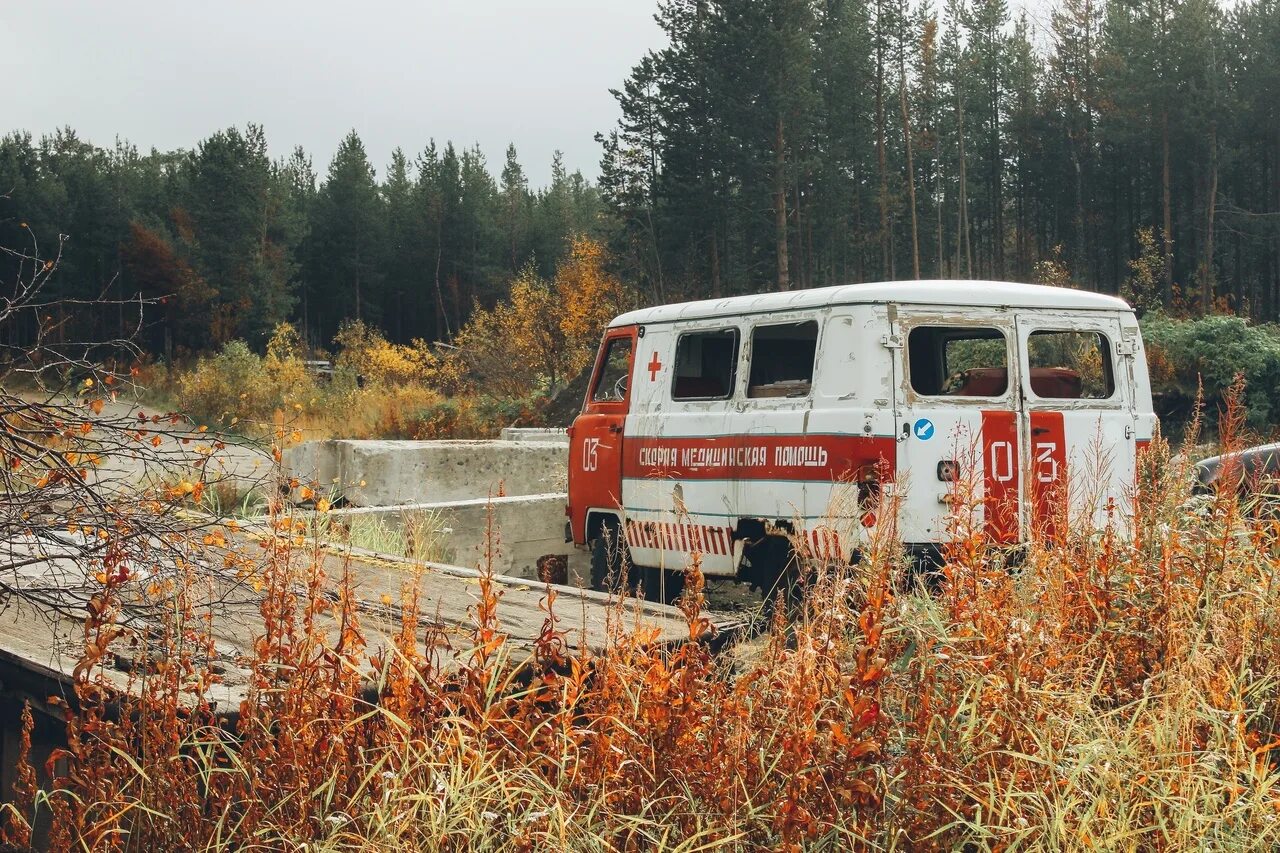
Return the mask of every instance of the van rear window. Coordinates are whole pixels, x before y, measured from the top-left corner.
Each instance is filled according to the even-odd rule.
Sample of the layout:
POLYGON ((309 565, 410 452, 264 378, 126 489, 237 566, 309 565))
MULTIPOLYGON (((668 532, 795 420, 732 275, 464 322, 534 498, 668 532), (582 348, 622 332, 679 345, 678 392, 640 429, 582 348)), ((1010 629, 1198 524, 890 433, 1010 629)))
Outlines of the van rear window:
POLYGON ((735 381, 738 357, 738 332, 736 328, 709 331, 685 333, 678 340, 671 398, 678 400, 726 399, 732 395, 735 381))
POLYGON ((1028 363, 1030 370, 1029 382, 1032 393, 1041 399, 1107 399, 1113 396, 1115 387, 1107 338, 1099 332, 1067 330, 1038 330, 1028 335, 1028 363))
POLYGON ((795 323, 758 326, 753 330, 752 337, 750 376, 747 396, 752 398, 801 397, 808 395, 812 384, 819 324, 815 320, 795 323))
POLYGON ((1009 364, 1006 338, 999 329, 976 327, 919 326, 912 329, 908 336, 908 363, 911 387, 918 394, 928 396, 973 397, 1002 397, 1008 389, 1009 364))

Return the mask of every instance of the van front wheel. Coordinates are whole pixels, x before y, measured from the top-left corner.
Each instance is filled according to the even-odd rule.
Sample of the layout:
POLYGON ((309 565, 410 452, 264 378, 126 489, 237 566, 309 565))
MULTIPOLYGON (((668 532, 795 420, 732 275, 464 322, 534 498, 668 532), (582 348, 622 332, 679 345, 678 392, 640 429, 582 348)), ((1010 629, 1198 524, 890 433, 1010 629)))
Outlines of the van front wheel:
POLYGON ((764 537, 757 543, 748 546, 746 556, 751 566, 749 578, 753 586, 760 589, 764 602, 763 615, 767 621, 773 618, 779 598, 781 598, 789 619, 798 615, 803 596, 803 559, 787 537, 774 535, 764 537))
POLYGON ((645 568, 643 578, 644 596, 647 601, 664 604, 672 604, 682 595, 685 582, 685 573, 681 571, 670 571, 659 568, 645 568))
POLYGON ((592 590, 614 593, 627 593, 633 591, 635 584, 635 570, 631 563, 625 542, 621 539, 619 526, 616 521, 610 519, 603 523, 591 544, 590 578, 592 590))

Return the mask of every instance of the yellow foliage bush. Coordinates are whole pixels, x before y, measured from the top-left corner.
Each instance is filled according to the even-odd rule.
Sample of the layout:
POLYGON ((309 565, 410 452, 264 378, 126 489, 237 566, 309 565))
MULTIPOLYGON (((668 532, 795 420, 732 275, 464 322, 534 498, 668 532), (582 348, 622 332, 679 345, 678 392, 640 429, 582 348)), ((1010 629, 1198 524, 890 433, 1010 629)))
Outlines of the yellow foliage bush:
POLYGON ((606 271, 608 254, 599 242, 585 237, 574 237, 569 253, 557 270, 554 285, 560 308, 560 327, 568 345, 568 367, 571 375, 577 374, 591 362, 603 331, 612 318, 631 306, 632 296, 620 279, 606 271))
POLYGON ((564 377, 567 369, 564 336, 560 330, 556 300, 551 286, 527 267, 512 284, 510 299, 499 303, 491 310, 476 307, 470 320, 455 339, 459 358, 475 385, 503 396, 522 396, 545 381, 554 385, 564 377))
POLYGON ((356 322, 344 327, 336 342, 343 348, 336 359, 337 375, 329 382, 308 371, 299 334, 289 323, 277 327, 263 356, 256 355, 243 341, 231 340, 217 354, 199 359, 192 368, 176 375, 176 407, 199 421, 226 425, 248 434, 257 434, 273 423, 275 410, 284 410, 291 426, 309 439, 329 437, 430 439, 491 437, 510 422, 537 423, 526 387, 513 386, 515 403, 459 389, 453 371, 460 367, 456 360, 438 358, 423 341, 407 346, 389 343, 380 333, 356 322))
POLYGON ((309 374, 301 357, 301 344, 296 329, 284 322, 277 327, 268 345, 266 357, 258 356, 241 340, 228 341, 216 355, 199 359, 194 368, 179 375, 177 381, 177 403, 184 412, 201 421, 230 423, 270 421, 276 409, 306 406, 319 396, 315 378, 309 374))
POLYGON ((290 323, 282 323, 277 325, 267 346, 266 356, 263 360, 263 369, 270 387, 281 404, 305 403, 316 396, 316 378, 308 371, 303 358, 304 352, 300 336, 290 323))
POLYGON ((521 272, 512 284, 510 298, 487 310, 478 306, 456 340, 459 353, 457 360, 477 386, 491 393, 512 398, 526 397, 533 388, 553 393, 590 363, 603 330, 609 321, 628 306, 632 296, 620 280, 606 271, 607 254, 600 244, 586 237, 574 238, 569 252, 550 283, 544 280, 530 267, 521 272))
POLYGON ((388 341, 380 331, 356 320, 344 324, 334 339, 340 350, 335 363, 338 368, 349 368, 367 384, 406 383, 447 384, 449 367, 431 349, 429 343, 417 338, 410 345, 396 344, 388 341))

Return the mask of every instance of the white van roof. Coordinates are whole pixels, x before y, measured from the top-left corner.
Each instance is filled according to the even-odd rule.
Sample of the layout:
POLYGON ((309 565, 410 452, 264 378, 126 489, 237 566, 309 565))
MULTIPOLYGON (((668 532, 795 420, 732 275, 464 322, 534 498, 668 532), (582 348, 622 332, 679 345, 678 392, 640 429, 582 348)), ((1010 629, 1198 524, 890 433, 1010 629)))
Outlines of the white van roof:
POLYGON ((1082 290, 1033 284, 970 280, 912 280, 905 281, 853 284, 813 289, 748 295, 657 306, 626 313, 612 320, 611 327, 638 324, 648 324, 727 316, 768 313, 859 303, 889 303, 1078 310, 1130 311, 1130 305, 1116 297, 1082 290))

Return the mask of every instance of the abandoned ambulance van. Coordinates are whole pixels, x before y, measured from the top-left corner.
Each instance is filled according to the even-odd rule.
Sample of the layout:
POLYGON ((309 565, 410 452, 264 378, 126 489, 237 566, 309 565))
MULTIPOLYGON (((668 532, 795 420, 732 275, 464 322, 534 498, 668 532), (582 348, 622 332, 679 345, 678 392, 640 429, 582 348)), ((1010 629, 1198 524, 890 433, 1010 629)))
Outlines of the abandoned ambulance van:
POLYGON ((1017 545, 1036 535, 1051 537, 1062 518, 1124 525, 1139 450, 1151 439, 1155 423, 1140 329, 1129 305, 1114 297, 1058 287, 977 281, 916 281, 854 285, 677 304, 635 311, 615 318, 604 335, 582 410, 571 428, 567 534, 577 546, 592 548, 592 583, 601 588, 619 573, 623 552, 653 599, 674 598, 682 572, 696 553, 705 575, 737 577, 768 588, 799 558, 851 559, 880 525, 895 524, 894 533, 909 550, 927 553, 946 541, 956 512, 969 512, 971 524, 998 545, 1017 545), (955 507, 959 479, 969 484, 971 499, 955 507))

